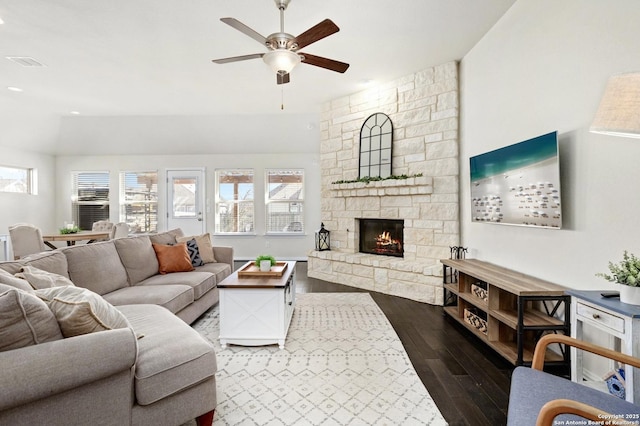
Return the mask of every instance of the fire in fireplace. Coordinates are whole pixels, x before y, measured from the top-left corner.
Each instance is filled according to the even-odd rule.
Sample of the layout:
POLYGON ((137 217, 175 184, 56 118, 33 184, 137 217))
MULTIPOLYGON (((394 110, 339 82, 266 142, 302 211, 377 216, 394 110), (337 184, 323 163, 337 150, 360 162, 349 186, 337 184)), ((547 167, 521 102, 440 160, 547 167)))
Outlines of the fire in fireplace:
POLYGON ((404 220, 376 219, 359 219, 359 251, 363 253, 403 257, 403 236, 404 220))

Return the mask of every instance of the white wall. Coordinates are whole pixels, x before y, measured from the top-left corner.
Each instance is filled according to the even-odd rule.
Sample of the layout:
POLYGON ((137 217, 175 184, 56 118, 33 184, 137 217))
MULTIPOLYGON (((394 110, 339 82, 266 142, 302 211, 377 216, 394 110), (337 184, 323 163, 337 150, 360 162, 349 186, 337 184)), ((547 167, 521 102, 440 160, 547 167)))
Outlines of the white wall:
MULTIPOLYGON (((21 194, 0 192, 0 234, 8 234, 8 227, 13 224, 22 222, 31 223, 43 229, 50 229, 55 226, 56 221, 55 166, 55 160, 53 156, 5 147, 0 147, 0 165, 16 167, 35 168, 36 176, 37 194, 21 194)), ((5 255, 0 245, 0 260, 5 255)), ((7 253, 7 258, 12 258, 11 253, 7 253)))
MULTIPOLYGON (((61 156, 57 158, 57 189, 59 194, 71 194, 71 171, 109 170, 111 178, 111 188, 118 188, 118 176, 120 171, 133 170, 156 170, 164 177, 168 168, 205 168, 206 180, 205 187, 207 203, 211 211, 206 212, 206 230, 212 234, 215 245, 233 246, 236 259, 251 259, 260 254, 271 254, 280 259, 306 260, 306 253, 314 247, 314 230, 320 226, 320 203, 319 198, 320 174, 316 155, 303 154, 208 155, 138 156, 61 156), (254 168, 255 177, 256 235, 244 236, 213 235, 214 229, 214 173, 217 168, 254 168), (305 172, 305 216, 306 232, 304 236, 264 236, 264 173, 266 168, 303 168, 305 172)), ((70 197, 61 196, 57 211, 57 223, 61 224, 72 218, 70 197)), ((165 219, 166 184, 163 178, 159 183, 159 204, 160 208, 159 229, 166 230, 165 219)), ((110 192, 111 211, 111 221, 119 222, 118 211, 119 195, 117 189, 110 192)))
POLYGON ((636 0, 619 0, 612 2, 597 0, 519 0, 461 62, 461 220, 463 244, 470 247, 472 256, 543 278, 571 288, 598 289, 610 287, 607 282, 594 276, 595 272, 606 271, 608 260, 618 260, 625 249, 640 254, 640 200, 638 185, 640 181, 640 140, 611 137, 589 133, 588 129, 609 76, 615 73, 640 70, 640 3, 636 0), (558 129, 560 142, 563 230, 551 230, 470 222, 468 157, 558 129))

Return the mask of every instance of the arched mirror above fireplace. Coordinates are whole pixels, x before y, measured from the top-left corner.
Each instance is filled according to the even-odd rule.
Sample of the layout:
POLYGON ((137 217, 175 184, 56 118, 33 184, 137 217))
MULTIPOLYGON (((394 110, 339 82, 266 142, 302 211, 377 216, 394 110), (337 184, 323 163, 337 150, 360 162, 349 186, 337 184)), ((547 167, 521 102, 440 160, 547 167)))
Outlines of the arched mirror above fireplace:
POLYGON ((390 118, 385 113, 374 113, 366 119, 361 129, 360 136, 359 171, 359 178, 372 177, 380 177, 385 178, 391 176, 392 168, 392 150, 393 126, 390 118))

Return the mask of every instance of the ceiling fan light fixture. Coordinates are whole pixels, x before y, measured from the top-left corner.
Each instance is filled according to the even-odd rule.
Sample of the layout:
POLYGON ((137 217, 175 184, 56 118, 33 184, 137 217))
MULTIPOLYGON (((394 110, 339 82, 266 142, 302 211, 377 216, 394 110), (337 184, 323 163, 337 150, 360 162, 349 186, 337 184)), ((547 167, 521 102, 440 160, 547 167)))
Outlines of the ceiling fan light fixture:
POLYGON ((299 55, 292 51, 282 49, 284 50, 273 50, 264 54, 263 59, 266 64, 275 72, 281 75, 288 74, 297 65, 302 61, 299 55))

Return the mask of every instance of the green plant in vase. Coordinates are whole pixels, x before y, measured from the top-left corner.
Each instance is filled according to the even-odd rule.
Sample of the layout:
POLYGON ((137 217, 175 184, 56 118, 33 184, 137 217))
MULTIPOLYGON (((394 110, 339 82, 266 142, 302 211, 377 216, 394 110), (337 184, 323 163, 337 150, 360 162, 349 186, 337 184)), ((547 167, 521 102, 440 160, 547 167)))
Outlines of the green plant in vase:
POLYGON ((270 255, 261 255, 257 257, 255 261, 255 265, 258 267, 260 267, 262 261, 266 261, 266 260, 270 261, 270 266, 274 266, 276 265, 276 261, 274 257, 270 255))
POLYGON ((81 229, 76 226, 72 226, 74 227, 66 227, 60 228, 59 232, 60 232, 61 235, 72 234, 79 232, 80 230, 81 229))
POLYGON ((617 263, 609 262, 608 267, 611 274, 603 273, 597 273, 596 276, 601 277, 608 281, 620 284, 620 300, 625 303, 635 304, 640 305, 640 259, 634 255, 625 250, 623 254, 623 260, 617 263))

